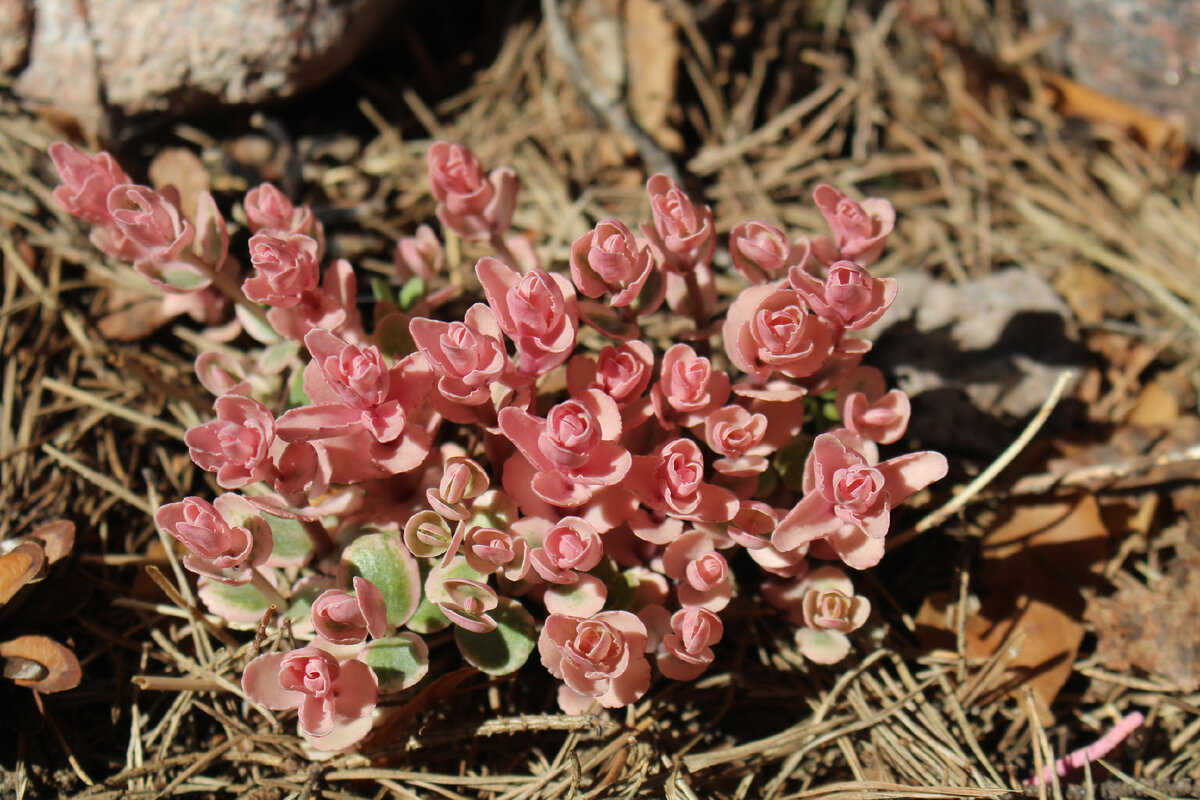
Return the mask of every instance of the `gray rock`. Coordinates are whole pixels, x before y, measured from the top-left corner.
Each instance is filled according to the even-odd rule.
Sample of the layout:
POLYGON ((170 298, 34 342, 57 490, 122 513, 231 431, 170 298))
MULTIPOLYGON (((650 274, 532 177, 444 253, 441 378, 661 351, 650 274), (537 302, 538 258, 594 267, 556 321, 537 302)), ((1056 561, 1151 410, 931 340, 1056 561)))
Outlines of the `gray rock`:
POLYGON ((387 0, 0 0, 0 70, 20 70, 14 83, 15 92, 31 104, 75 117, 85 129, 104 133, 113 111, 129 115, 151 112, 188 113, 227 103, 256 103, 295 94, 326 80, 352 60, 380 29, 396 4, 387 0), (14 21, 22 10, 33 23, 26 64, 20 44, 21 29, 28 39, 30 25, 8 24, 11 9, 14 21))
POLYGON ((1053 67, 1070 74, 1079 83, 1170 120, 1184 122, 1190 142, 1200 147, 1200 4, 1194 0, 1028 0, 1031 25, 1037 30, 1060 24, 1064 26, 1063 36, 1044 54, 1053 67))
POLYGON ((1086 353, 1076 340, 1069 308, 1044 278, 1032 272, 1017 268, 998 271, 964 285, 944 283, 917 272, 896 275, 902 291, 883 321, 870 360, 893 375, 899 388, 932 408, 913 415, 914 425, 928 422, 936 431, 912 431, 916 434, 960 448, 984 450, 1009 441, 1004 432, 1006 422, 1028 417, 1045 401, 1062 370, 1082 365, 1086 353))

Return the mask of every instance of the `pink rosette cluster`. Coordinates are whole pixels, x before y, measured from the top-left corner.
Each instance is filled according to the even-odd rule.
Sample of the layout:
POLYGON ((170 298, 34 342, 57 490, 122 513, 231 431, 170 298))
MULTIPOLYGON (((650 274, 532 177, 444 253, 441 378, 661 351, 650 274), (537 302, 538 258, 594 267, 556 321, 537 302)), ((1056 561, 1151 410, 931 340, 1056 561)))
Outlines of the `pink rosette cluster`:
POLYGON ((875 279, 863 266, 844 260, 831 264, 826 280, 822 282, 799 266, 794 267, 788 272, 791 285, 815 312, 839 331, 862 330, 877 322, 897 297, 898 287, 895 278, 875 279))
POLYGON ((799 609, 804 626, 796 631, 795 638, 798 650, 809 660, 822 664, 833 664, 845 658, 850 652, 851 644, 847 634, 861 628, 870 615, 871 605, 865 597, 857 596, 852 582, 840 569, 828 566, 814 569, 802 578, 791 593, 799 598, 799 609))
POLYGON ((63 209, 76 218, 97 225, 110 225, 113 221, 107 202, 108 195, 114 187, 133 183, 108 152, 101 152, 92 158, 64 142, 53 142, 47 150, 63 182, 53 191, 53 197, 63 209))
MULTIPOLYGON (((190 289, 201 288, 209 282, 188 260, 191 254, 189 249, 196 237, 196 229, 180 212, 176 204, 163 195, 147 187, 127 184, 114 187, 108 194, 107 204, 112 223, 106 238, 109 247, 100 247, 111 255, 134 263, 135 269, 161 288, 190 289), (166 274, 176 276, 172 279, 165 279, 166 274)), ((105 241, 94 239, 94 243, 101 246, 105 241)))
POLYGON ((574 356, 567 365, 567 390, 574 396, 590 389, 598 389, 613 399, 621 412, 623 430, 629 431, 646 421, 652 414, 651 402, 644 395, 653 376, 654 356, 653 350, 643 342, 635 340, 615 346, 609 345, 603 348, 595 358, 582 354, 574 356))
POLYGON ((629 479, 625 484, 658 519, 640 510, 631 522, 637 537, 658 544, 666 544, 679 537, 683 529, 682 521, 721 523, 732 520, 739 508, 739 501, 730 491, 704 481, 704 461, 699 446, 691 439, 677 438, 664 443, 649 456, 633 456, 629 479))
POLYGON ((565 685, 559 691, 559 706, 568 713, 584 713, 594 700, 604 707, 618 708, 634 702, 643 696, 650 684, 650 668, 645 656, 647 633, 646 625, 633 613, 618 610, 599 612, 586 619, 552 613, 547 619, 538 641, 542 663, 554 677, 562 679, 565 685))
POLYGON ((884 554, 884 538, 889 530, 891 509, 904 502, 913 494, 945 476, 948 468, 944 455, 930 451, 908 454, 879 463, 876 446, 843 428, 817 436, 805 465, 803 479, 804 498, 784 516, 772 536, 772 544, 784 552, 808 545, 813 556, 839 558, 853 569, 864 569, 876 565, 884 554))
POLYGON ((241 488, 262 480, 271 481, 279 474, 270 456, 276 437, 276 422, 270 411, 262 404, 248 397, 229 394, 218 397, 214 404, 217 419, 188 430, 184 439, 194 463, 206 471, 216 473, 217 484, 227 489, 241 488))
POLYGON ((677 583, 676 589, 680 603, 685 606, 699 606, 717 612, 726 607, 732 598, 732 588, 728 563, 722 554, 716 550, 712 538, 700 530, 693 530, 685 533, 669 544, 662 553, 663 573, 677 583))
POLYGON ((725 350, 731 362, 760 383, 776 372, 792 378, 805 378, 819 371, 834 352, 834 333, 824 319, 811 313, 800 295, 794 289, 764 285, 750 287, 742 292, 729 309, 723 328, 725 350))
POLYGON ((695 679, 705 671, 715 658, 712 646, 718 643, 723 635, 723 624, 719 616, 706 608, 691 606, 676 611, 670 618, 671 632, 663 636, 656 659, 656 664, 663 675, 674 680, 686 681, 695 679))
POLYGON ((324 237, 322 227, 310 208, 305 205, 296 205, 282 192, 271 183, 263 183, 247 192, 243 200, 243 207, 246 213, 248 225, 252 234, 268 231, 274 232, 284 237, 291 235, 304 235, 312 238, 318 243, 319 250, 323 250, 324 237))
POLYGON ((490 478, 482 466, 474 460, 463 456, 451 456, 443 462, 442 474, 438 487, 431 487, 426 490, 426 500, 438 515, 450 520, 465 521, 470 517, 471 511, 466 502, 482 495, 490 487, 490 478))
POLYGON ((524 537, 494 528, 476 527, 467 532, 464 542, 464 554, 467 564, 476 571, 484 575, 498 573, 510 581, 519 581, 526 577, 530 569, 529 556, 532 550, 524 537))
POLYGON ((882 444, 890 444, 899 440, 905 432, 911 413, 911 406, 908 396, 898 389, 888 391, 882 372, 872 367, 859 367, 838 387, 835 404, 846 428, 865 439, 882 444))
POLYGON ((520 504, 530 490, 544 502, 559 508, 576 508, 590 501, 597 490, 618 484, 630 470, 631 458, 627 449, 618 443, 621 433, 620 414, 615 402, 601 391, 593 389, 552 407, 544 419, 517 408, 504 408, 499 414, 499 425, 504 435, 520 452, 505 465, 504 484, 506 489, 520 504), (525 486, 518 459, 524 459, 534 472, 530 486, 525 486))
POLYGON ((612 306, 618 308, 629 306, 637 300, 655 268, 655 262, 649 248, 640 245, 630 230, 618 220, 601 220, 595 227, 575 240, 570 251, 570 271, 575 284, 583 295, 596 299, 606 292, 610 293, 612 306))
POLYGON ((324 330, 314 329, 303 339, 312 357, 304 371, 304 388, 313 404, 288 410, 277 422, 278 436, 287 441, 320 441, 329 458, 334 482, 352 483, 408 471, 419 465, 429 453, 432 439, 424 425, 430 418, 424 401, 432 387, 432 376, 421 359, 409 356, 389 368, 376 345, 358 347, 324 330))
POLYGON ((357 308, 357 281, 352 267, 348 261, 340 258, 325 272, 317 289, 302 293, 297 303, 288 307, 270 308, 267 312, 268 321, 275 332, 287 339, 301 342, 309 332, 315 329, 331 332, 349 340, 360 341, 364 338, 360 314, 357 308))
POLYGON ((745 477, 762 473, 770 465, 766 457, 775 449, 763 443, 768 427, 767 417, 759 413, 752 413, 739 405, 729 405, 712 412, 705 420, 705 441, 712 450, 722 456, 712 464, 718 472, 731 477, 745 477))
POLYGON ((592 525, 577 517, 568 516, 553 525, 545 535, 540 546, 533 548, 530 555, 530 562, 534 571, 543 581, 556 584, 572 584, 578 581, 580 572, 585 572, 597 566, 604 555, 604 546, 600 536, 592 525))
POLYGON ((501 167, 486 175, 475 153, 460 145, 447 142, 434 142, 428 153, 428 175, 433 196, 437 203, 437 215, 442 224, 469 240, 483 240, 501 233, 509 228, 519 186, 515 172, 510 167, 501 167))
POLYGON ((895 224, 895 210, 889 201, 879 198, 869 198, 859 204, 832 186, 822 184, 814 189, 815 203, 833 233, 833 239, 821 236, 811 241, 812 254, 822 263, 828 265, 840 260, 848 260, 864 266, 874 263, 881 255, 895 224))
POLYGON ((710 415, 728 400, 730 393, 730 380, 726 373, 713 370, 710 359, 698 355, 690 345, 675 344, 666 351, 661 366, 660 379, 652 389, 651 396, 654 409, 661 424, 668 429, 677 425, 690 428, 703 425, 710 415))
POLYGON ((445 270, 445 253, 441 242, 430 226, 423 224, 418 227, 415 235, 403 237, 398 241, 394 256, 394 263, 400 280, 406 281, 416 277, 428 283, 445 270))
POLYGON ((713 212, 709 206, 697 204, 666 174, 656 174, 647 181, 647 189, 650 199, 653 223, 641 225, 643 233, 663 256, 665 264, 679 274, 687 274, 699 266, 706 266, 711 263, 717 243, 713 212))
POLYGON ((304 234, 292 234, 269 228, 252 236, 249 243, 251 264, 257 272, 243 282, 243 291, 250 300, 279 308, 291 308, 300 303, 304 295, 317 289, 320 277, 318 246, 316 240, 304 234))
POLYGON ((523 375, 540 376, 566 361, 574 349, 578 324, 578 308, 574 287, 565 277, 538 269, 522 275, 495 258, 483 258, 476 264, 476 273, 501 330, 516 344, 519 360, 519 370, 523 375))
POLYGON ((248 664, 242 675, 242 687, 248 697, 255 702, 274 710, 299 709, 299 733, 313 748, 326 751, 342 750, 356 743, 369 733, 379 693, 378 681, 372 669, 361 661, 353 659, 341 662, 331 654, 316 647, 305 647, 286 653, 271 653, 260 655, 248 664))
POLYGON ((354 593, 339 589, 328 589, 313 601, 310 614, 312 624, 317 633, 326 640, 337 645, 354 645, 363 643, 368 635, 377 639, 386 635, 388 630, 385 599, 380 589, 365 578, 357 576, 353 578, 354 593))
POLYGON ((221 494, 212 504, 198 497, 189 497, 179 502, 164 505, 153 515, 156 526, 183 544, 189 551, 182 559, 184 566, 195 573, 227 584, 242 585, 250 581, 255 568, 263 565, 271 555, 273 544, 272 533, 266 521, 251 503, 237 494, 221 494))
POLYGON ((463 321, 450 323, 418 317, 412 319, 409 328, 415 344, 437 377, 437 392, 444 402, 437 402, 438 411, 455 423, 481 422, 494 427, 493 390, 497 384, 512 385, 513 366, 506 351, 501 330, 491 309, 484 304, 474 304, 467 311, 463 321))
POLYGON ((731 230, 729 236, 729 251, 735 267, 745 280, 752 284, 761 284, 775 279, 778 274, 789 265, 792 255, 792 247, 783 232, 768 223, 756 221, 738 223, 731 230))

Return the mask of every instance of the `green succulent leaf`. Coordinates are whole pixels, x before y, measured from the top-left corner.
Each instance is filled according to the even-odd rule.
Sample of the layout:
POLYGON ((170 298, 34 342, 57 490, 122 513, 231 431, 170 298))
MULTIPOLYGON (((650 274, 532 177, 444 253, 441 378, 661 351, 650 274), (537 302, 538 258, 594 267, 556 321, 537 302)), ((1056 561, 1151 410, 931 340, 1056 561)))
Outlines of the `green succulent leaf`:
POLYGON ((350 589, 353 577, 362 577, 379 587, 386 602, 388 624, 399 626, 409 620, 421 602, 421 578, 417 561, 409 552, 398 533, 381 533, 361 536, 349 544, 342 553, 340 582, 343 588, 350 589))
POLYGON ((464 658, 473 666, 490 675, 507 675, 519 669, 525 662, 536 646, 537 637, 534 619, 518 601, 502 597, 499 606, 488 614, 497 622, 497 628, 491 632, 480 634, 470 632, 460 627, 455 627, 455 639, 464 658))
POLYGON ((415 685, 429 672, 429 657, 428 648, 424 641, 416 634, 404 632, 387 638, 372 641, 366 648, 360 658, 372 668, 378 679, 381 693, 397 692, 415 685))

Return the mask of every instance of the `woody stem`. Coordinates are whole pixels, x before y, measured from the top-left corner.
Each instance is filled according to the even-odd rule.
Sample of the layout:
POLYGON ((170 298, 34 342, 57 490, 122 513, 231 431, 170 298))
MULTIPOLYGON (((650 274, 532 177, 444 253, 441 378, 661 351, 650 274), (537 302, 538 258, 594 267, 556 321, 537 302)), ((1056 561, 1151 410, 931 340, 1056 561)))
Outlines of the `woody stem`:
POLYGON ((491 234, 490 242, 495 249, 499 258, 503 261, 510 267, 515 270, 521 271, 520 265, 512 252, 507 245, 502 232, 496 231, 491 234))

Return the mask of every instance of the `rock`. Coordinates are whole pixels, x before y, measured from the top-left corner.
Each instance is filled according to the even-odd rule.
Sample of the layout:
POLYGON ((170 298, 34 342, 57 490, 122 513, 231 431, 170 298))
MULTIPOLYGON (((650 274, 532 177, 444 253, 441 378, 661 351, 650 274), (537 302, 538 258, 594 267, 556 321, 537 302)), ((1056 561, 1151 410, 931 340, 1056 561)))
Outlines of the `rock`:
POLYGON ((1030 22, 1037 31, 1063 24, 1064 34, 1045 54, 1054 69, 1069 71, 1080 84, 1172 121, 1183 122, 1192 145, 1200 146, 1200 5, 1193 0, 1029 0, 1030 22))
POLYGON ((1069 308, 1043 277, 1026 270, 1015 268, 998 271, 965 284, 945 284, 919 272, 896 274, 901 290, 885 319, 869 360, 894 376, 898 387, 914 398, 913 435, 952 449, 986 452, 1012 439, 1005 431, 1009 423, 1029 416, 1045 401, 1060 373, 1068 367, 1082 367, 1086 352, 1075 339, 1069 308))
POLYGON ((256 103, 289 96, 321 83, 351 61, 381 28, 395 4, 386 0, 0 0, 0 70, 20 70, 13 85, 17 94, 32 105, 73 117, 84 129, 105 134, 116 112, 127 116, 150 112, 191 113, 225 103, 256 103), (32 19, 32 39, 28 44, 28 63, 20 54, 19 37, 9 33, 10 28, 28 33, 30 24, 20 25, 20 19, 32 19))
POLYGON ((26 0, 0 0, 0 73, 11 73, 25 64, 30 41, 32 26, 32 15, 26 0))

